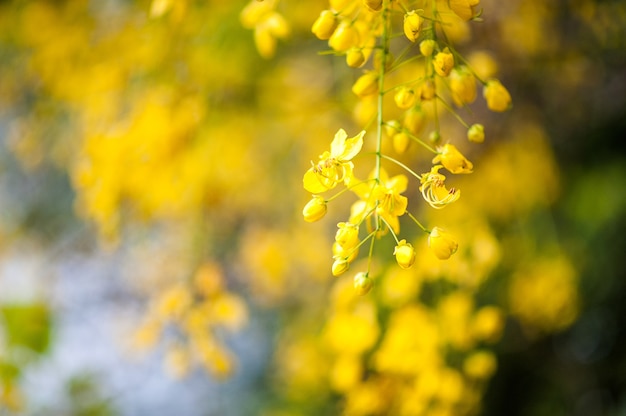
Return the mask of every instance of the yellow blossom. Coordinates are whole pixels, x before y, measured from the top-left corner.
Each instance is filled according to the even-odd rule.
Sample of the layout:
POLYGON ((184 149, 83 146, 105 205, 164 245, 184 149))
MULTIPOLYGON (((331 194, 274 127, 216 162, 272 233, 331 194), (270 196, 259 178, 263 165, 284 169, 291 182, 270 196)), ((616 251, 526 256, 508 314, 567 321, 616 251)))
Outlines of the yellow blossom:
POLYGON ((336 256, 332 266, 331 271, 333 275, 334 276, 338 276, 342 274, 348 270, 349 268, 349 263, 346 257, 336 256))
POLYGON ((400 267, 406 269, 411 267, 415 261, 416 255, 415 251, 412 245, 408 243, 404 239, 399 241, 394 250, 394 254, 398 263, 400 267))
POLYGON ((427 118, 424 112, 420 106, 416 106, 406 111, 404 116, 403 123, 404 127, 408 130, 414 135, 419 135, 424 129, 427 123, 427 118))
POLYGON ((352 92, 360 98, 376 94, 378 91, 378 73, 374 71, 369 71, 359 77, 352 87, 352 92))
POLYGON ((416 95, 413 89, 405 86, 402 86, 397 88, 394 96, 394 100, 398 108, 403 109, 407 109, 413 106, 416 100, 416 95))
POLYGON ((427 203, 434 208, 440 209, 454 202, 460 198, 460 190, 455 188, 447 189, 444 183, 446 178, 438 172, 442 165, 436 165, 432 167, 430 172, 424 173, 421 177, 421 184, 419 189, 427 203))
POLYGON ((428 57, 431 56, 436 46, 436 42, 432 39, 426 39, 426 40, 421 41, 419 46, 420 52, 424 57, 428 57))
POLYGON ((346 248, 351 248, 357 245, 358 241, 359 241, 358 237, 359 229, 358 225, 353 224, 349 222, 341 222, 337 224, 338 228, 335 237, 335 241, 343 247, 346 248))
POLYGON ((358 46, 359 39, 359 35, 357 29, 350 22, 346 21, 342 21, 337 27, 330 37, 328 41, 329 46, 334 50, 338 52, 342 52, 346 51, 352 47, 358 46))
POLYGON ((448 4, 451 10, 462 19, 466 21, 470 20, 474 15, 474 11, 473 13, 472 7, 478 4, 480 0, 449 0, 448 4))
POLYGON ((365 295, 370 291, 373 284, 372 279, 364 272, 360 272, 355 275, 354 280, 354 288, 358 295, 365 295))
POLYGON ((471 125, 467 132, 467 136, 469 141, 476 143, 480 143, 484 142, 485 135, 484 131, 484 127, 482 124, 477 123, 475 124, 471 125))
POLYGON ((496 372, 497 362, 493 353, 484 350, 480 350, 474 352, 465 359, 463 365, 463 369, 465 374, 470 377, 477 380, 485 380, 492 376, 496 372))
POLYGON ((473 164, 462 155, 454 145, 450 144, 446 144, 439 150, 439 154, 433 159, 432 163, 440 163, 449 171, 454 174, 467 174, 472 172, 473 164))
POLYGON ((450 73, 454 65, 454 58, 452 54, 447 47, 443 51, 438 53, 435 57, 433 61, 433 66, 437 74, 443 77, 447 77, 450 73))
POLYGON ((327 205, 325 199, 319 195, 315 195, 305 206, 302 213, 305 221, 310 222, 314 222, 319 220, 325 216, 327 211, 327 205))
POLYGON ((416 42, 417 38, 419 37, 420 29, 422 19, 417 13, 415 9, 406 13, 404 17, 404 22, 403 27, 405 36, 412 42, 416 42))
POLYGON ((328 40, 332 35, 335 31, 338 25, 338 20, 334 13, 330 10, 323 10, 312 26, 312 32, 318 39, 323 40, 328 40))
POLYGON ((346 61, 347 65, 353 68, 357 68, 363 66, 366 61, 366 58, 363 52, 362 48, 353 47, 348 50, 346 54, 346 61))
POLYGON ((476 98, 477 93, 475 77, 466 66, 460 66, 452 70, 449 77, 450 87, 452 95, 452 98, 455 104, 460 107, 466 104, 471 104, 476 98))
POLYGON ((380 177, 381 179, 379 184, 375 186, 372 192, 372 196, 378 203, 375 211, 390 225, 394 232, 399 232, 399 222, 398 217, 405 213, 408 203, 408 199, 400 194, 406 190, 408 183, 408 179, 405 175, 401 174, 388 179, 386 172, 381 171, 380 177))
POLYGON ((512 103, 511 97, 507 89, 503 86, 499 80, 494 79, 487 81, 487 82, 483 90, 483 95, 487 103, 487 107, 494 112, 503 112, 507 110, 511 107, 512 103))
POLYGON ((398 153, 400 154, 404 153, 407 148, 409 145, 411 140, 409 136, 406 132, 403 131, 394 135, 392 138, 392 142, 394 150, 398 153))
POLYGON ((334 188, 338 183, 348 181, 352 174, 353 164, 349 161, 360 152, 363 144, 364 131, 351 138, 347 138, 346 132, 341 128, 336 134, 331 144, 331 149, 320 155, 320 160, 316 165, 311 162, 312 166, 305 174, 303 178, 303 185, 306 190, 315 194, 323 192, 334 188))
POLYGON ((446 260, 458 250, 458 243, 454 239, 452 235, 444 231, 438 227, 434 227, 430 233, 428 240, 428 246, 438 259, 442 260, 446 260))
POLYGON ((350 247, 344 247, 339 244, 335 242, 332 247, 333 258, 345 258, 348 262, 352 262, 356 258, 358 254, 358 246, 350 247))

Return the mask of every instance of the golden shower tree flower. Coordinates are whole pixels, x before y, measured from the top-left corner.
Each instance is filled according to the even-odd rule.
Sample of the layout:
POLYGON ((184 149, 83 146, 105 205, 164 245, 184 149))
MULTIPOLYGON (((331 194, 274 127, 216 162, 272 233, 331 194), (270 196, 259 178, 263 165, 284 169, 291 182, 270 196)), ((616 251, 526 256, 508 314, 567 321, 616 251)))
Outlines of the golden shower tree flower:
POLYGON ((372 199, 377 201, 376 209, 376 213, 381 216, 386 223, 390 226, 395 233, 399 233, 399 221, 398 217, 405 214, 408 203, 408 199, 404 196, 400 194, 407 190, 408 182, 408 178, 403 174, 397 175, 389 179, 385 171, 381 171, 380 176, 380 183, 375 186, 372 192, 372 199))
POLYGON ((442 77, 447 77, 450 73, 454 65, 454 56, 447 47, 441 52, 437 53, 433 61, 433 66, 437 74, 442 77))
POLYGON ((421 185, 419 189, 427 203, 432 207, 436 209, 440 209, 454 202, 460 198, 461 191, 455 188, 447 189, 444 183, 446 179, 444 175, 438 172, 442 165, 436 165, 432 167, 430 172, 424 173, 421 177, 421 185))
POLYGON ((407 243, 405 239, 399 241, 394 250, 394 254, 397 262, 399 266, 405 269, 410 268, 414 264, 416 256, 415 250, 411 244, 407 243))
POLYGON ((483 95, 487 103, 487 107, 494 112, 503 112, 509 109, 512 105, 512 100, 510 94, 507 89, 503 86, 499 80, 491 79, 485 84, 483 91, 483 95))
POLYGON ((315 195, 305 206, 303 209, 303 216, 305 221, 310 222, 314 222, 319 220, 324 217, 327 211, 327 205, 325 199, 319 195, 315 195))
POLYGON ((467 174, 472 173, 473 164, 462 155, 454 145, 450 144, 446 144, 440 148, 439 153, 432 161, 435 164, 440 163, 449 171, 454 174, 467 174))
POLYGON ((323 10, 320 15, 316 20, 313 25, 311 31, 318 39, 323 40, 328 40, 332 35, 335 31, 337 27, 339 22, 335 14, 330 10, 323 10))
POLYGON ((449 76, 450 83, 450 87, 452 98, 455 104, 460 107, 466 104, 471 104, 476 98, 477 93, 476 82, 474 75, 471 72, 466 66, 460 66, 452 70, 449 76))
POLYGON ((373 282, 371 278, 370 278, 366 272, 360 272, 355 275, 354 280, 354 289, 358 295, 364 295, 368 293, 371 289, 373 282))
POLYGON ((332 142, 330 151, 326 151, 321 155, 318 163, 314 165, 311 161, 312 166, 305 174, 303 178, 303 185, 306 190, 314 194, 317 194, 334 188, 338 183, 347 181, 352 176, 353 164, 350 160, 359 153, 363 144, 363 137, 366 131, 362 131, 352 138, 348 138, 345 130, 339 129, 332 142))
POLYGON ((416 42, 417 38, 419 37, 422 20, 421 16, 417 14, 417 10, 411 10, 405 14, 403 28, 405 36, 412 42, 416 42))
POLYGON ((443 260, 449 259, 458 249, 458 244, 452 235, 438 227, 434 227, 430 233, 428 240, 428 246, 438 259, 443 260))

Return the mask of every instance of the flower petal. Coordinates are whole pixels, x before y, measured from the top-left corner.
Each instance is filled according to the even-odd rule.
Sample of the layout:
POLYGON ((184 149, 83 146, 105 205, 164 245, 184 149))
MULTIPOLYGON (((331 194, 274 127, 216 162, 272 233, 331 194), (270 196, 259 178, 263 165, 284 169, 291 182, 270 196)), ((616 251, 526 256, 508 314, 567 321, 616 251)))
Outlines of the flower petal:
POLYGON ((311 167, 305 174, 303 178, 303 183, 304 189, 313 194, 321 193, 326 191, 330 188, 323 184, 320 180, 318 176, 311 167))

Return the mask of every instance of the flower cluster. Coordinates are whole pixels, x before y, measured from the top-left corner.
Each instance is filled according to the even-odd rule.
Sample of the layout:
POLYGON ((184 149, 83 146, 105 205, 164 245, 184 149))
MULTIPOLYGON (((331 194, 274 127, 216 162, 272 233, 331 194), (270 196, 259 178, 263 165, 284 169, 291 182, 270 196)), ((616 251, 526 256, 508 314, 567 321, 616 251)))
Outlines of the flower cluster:
POLYGON ((359 199, 351 205, 349 221, 339 222, 333 250, 332 274, 338 276, 347 271, 362 245, 369 243, 367 271, 358 271, 354 278, 354 286, 358 293, 365 294, 372 288, 371 259, 377 240, 390 233, 397 242, 393 254, 401 268, 410 268, 415 260, 415 248, 406 238, 400 239, 400 217, 407 215, 420 229, 429 234, 428 246, 437 259, 446 260, 458 250, 458 244, 454 236, 437 226, 429 230, 412 214, 417 208, 409 208, 409 199, 404 193, 416 187, 430 207, 441 209, 458 200, 462 192, 456 187, 447 188, 442 168, 454 175, 472 173, 474 166, 451 141, 452 137, 443 129, 444 112, 459 121, 466 130, 469 143, 482 143, 485 137, 483 124, 468 124, 450 102, 459 108, 472 104, 477 96, 477 82, 483 83, 483 94, 488 108, 499 113, 511 107, 511 96, 498 79, 483 80, 456 49, 447 34, 451 29, 480 16, 476 11, 479 1, 421 2, 419 8, 411 8, 414 2, 335 0, 329 3, 330 8, 322 11, 311 28, 314 36, 326 41, 333 54, 344 56, 349 67, 359 68, 368 66, 352 85, 352 91, 358 100, 355 117, 367 127, 375 123, 374 134, 367 134, 365 129, 350 139, 343 129, 339 130, 332 141, 330 150, 323 153, 304 174, 303 187, 313 195, 303 210, 304 219, 310 223, 322 219, 328 212, 328 203, 347 190, 352 191, 359 199), (434 154, 430 171, 419 175, 413 167, 416 157, 400 160, 384 151, 386 139, 390 141, 397 155, 405 155, 413 143, 434 154), (359 155, 361 159, 359 166, 366 165, 366 153, 360 154, 362 148, 370 146, 372 172, 367 179, 359 179, 355 174, 354 158, 359 155), (387 173, 383 162, 406 171, 391 177, 387 173), (323 195, 340 185, 344 188, 332 196, 323 195), (390 107, 386 98, 392 94, 394 105, 390 107), (409 176, 418 180, 416 185, 410 185, 409 176), (404 33, 404 40, 394 35, 399 32, 404 33), (363 144, 367 136, 371 144, 363 144))

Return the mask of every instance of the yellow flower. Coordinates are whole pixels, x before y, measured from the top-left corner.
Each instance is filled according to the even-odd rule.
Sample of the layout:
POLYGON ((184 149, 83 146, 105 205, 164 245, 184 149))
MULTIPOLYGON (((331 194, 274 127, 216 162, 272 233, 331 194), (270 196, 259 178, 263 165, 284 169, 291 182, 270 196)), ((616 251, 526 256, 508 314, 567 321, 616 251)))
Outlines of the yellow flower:
POLYGON ((446 178, 438 172, 442 165, 437 165, 432 167, 430 172, 424 173, 421 177, 421 185, 419 189, 427 203, 435 209, 440 209, 454 202, 460 198, 460 190, 455 188, 447 189, 444 183, 446 178))
POLYGON ((352 175, 353 165, 350 160, 359 153, 363 144, 363 137, 366 131, 362 131, 357 135, 351 138, 347 138, 346 132, 341 128, 336 134, 331 144, 330 152, 327 151, 320 155, 320 160, 316 165, 311 162, 312 166, 305 174, 303 178, 303 185, 306 190, 314 194, 320 193, 334 188, 340 182, 345 182, 349 180, 352 175))
POLYGON ((480 143, 484 142, 485 135, 484 130, 484 126, 481 124, 476 123, 478 124, 474 124, 468 129, 467 134, 468 140, 475 143, 480 143))
POLYGON ((376 209, 377 214, 379 215, 390 225, 394 232, 399 232, 399 222, 398 217, 405 213, 408 203, 408 199, 400 194, 406 190, 408 183, 408 179, 405 175, 401 174, 388 179, 385 171, 381 170, 380 177, 380 183, 373 188, 372 195, 373 199, 378 202, 376 209))
POLYGON ((473 164, 462 155, 454 145, 450 144, 446 144, 441 149, 439 154, 433 159, 432 163, 440 163, 449 171, 454 174, 467 174, 472 172, 473 164))
POLYGON ((358 295, 364 295, 368 293, 371 289, 373 282, 371 278, 370 278, 366 272, 360 272, 355 275, 354 280, 354 287, 358 295))
POLYGON ((489 109, 495 112, 503 112, 507 110, 511 107, 512 103, 511 97, 507 89, 501 84, 499 80, 493 79, 488 81, 483 90, 483 95, 487 103, 489 109))
POLYGON ((366 60, 365 56, 362 49, 355 47, 351 47, 346 54, 346 62, 349 67, 356 68, 363 66, 366 60))
POLYGON ((328 41, 329 46, 334 50, 338 52, 342 52, 346 51, 352 47, 358 46, 359 36, 357 29, 348 21, 342 21, 335 30, 330 37, 328 41))
POLYGON ((428 240, 428 247, 432 250, 436 257, 441 260, 445 260, 449 258, 453 254, 457 251, 458 247, 458 243, 454 239, 452 235, 444 231, 438 227, 434 227, 430 233, 428 240))
POLYGON ((402 154, 406 150, 410 143, 410 139, 409 135, 405 132, 404 131, 394 135, 392 138, 392 142, 394 150, 399 154, 402 154))
POLYGON ((368 71, 360 77, 356 81, 352 88, 352 92, 360 98, 361 98, 378 93, 378 73, 374 71, 368 71))
POLYGON ((327 206, 326 202, 323 197, 316 195, 304 206, 303 211, 303 216, 305 221, 310 222, 314 222, 319 220, 324 217, 327 211, 327 206))
POLYGON ((432 39, 426 39, 421 42, 419 46, 420 52, 424 57, 427 57, 431 56, 436 46, 436 42, 432 39))
POLYGON ((358 246, 348 247, 344 247, 339 244, 335 242, 332 247, 333 258, 344 258, 349 263, 353 261, 357 257, 358 253, 358 246))
POLYGON ((415 262, 416 254, 414 249, 412 245, 408 243, 404 240, 400 240, 394 250, 394 254, 398 263, 401 268, 407 269, 411 267, 415 262))
POLYGON ((435 57, 433 61, 433 66, 437 74, 443 77, 447 77, 454 66, 454 58, 452 54, 447 47, 443 51, 438 53, 435 57))
POLYGON ((404 32, 406 36, 411 42, 415 42, 419 36, 422 18, 417 14, 415 10, 413 10, 406 13, 404 17, 404 22, 403 26, 404 32))
POLYGON ((478 4, 480 0, 449 0, 448 4, 451 10, 462 19, 466 21, 470 20, 474 15, 474 11, 473 13, 472 7, 478 4))
POLYGON ((318 39, 322 40, 326 40, 330 38, 335 31, 338 25, 338 21, 334 13, 330 10, 323 10, 312 26, 312 32, 318 39))
POLYGON ((337 256, 335 256, 335 259, 332 266, 331 271, 333 275, 334 276, 338 276, 342 274, 348 270, 349 268, 349 263, 347 259, 343 257, 337 256))
POLYGON ((359 239, 358 237, 359 229, 358 225, 355 225, 348 222, 341 222, 337 224, 338 228, 335 237, 335 241, 340 245, 345 248, 352 248, 358 244, 359 239))
POLYGON ((413 106, 416 100, 416 96, 414 90, 406 86, 402 86, 397 88, 394 96, 394 100, 398 108, 403 109, 407 109, 413 106))
POLYGON ((452 94, 452 98, 456 105, 460 107, 466 104, 472 103, 476 98, 477 91, 476 88, 476 82, 474 76, 467 67, 461 66, 453 69, 450 74, 450 87, 452 94))
POLYGON ((470 377, 477 380, 485 380, 491 377, 494 373, 496 371, 497 363, 495 356, 489 351, 479 350, 474 352, 465 359, 463 365, 463 369, 465 374, 470 377))
POLYGON ((403 123, 404 127, 410 131, 414 135, 420 135, 426 125, 428 120, 424 112, 420 106, 416 106, 408 110, 407 110, 404 116, 403 123))

